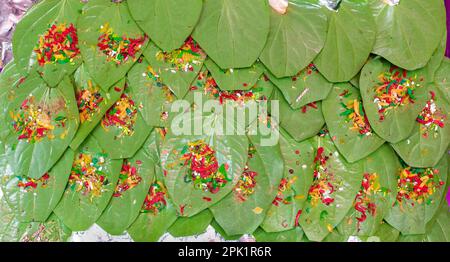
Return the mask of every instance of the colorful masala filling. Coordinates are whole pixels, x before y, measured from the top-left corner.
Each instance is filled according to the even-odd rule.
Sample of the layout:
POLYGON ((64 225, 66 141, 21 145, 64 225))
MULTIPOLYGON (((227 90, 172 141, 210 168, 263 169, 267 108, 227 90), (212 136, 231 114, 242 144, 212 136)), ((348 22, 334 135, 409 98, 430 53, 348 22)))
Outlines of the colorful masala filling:
POLYGON ((183 155, 181 159, 184 163, 184 166, 189 167, 189 168, 185 176, 185 182, 189 183, 193 182, 195 188, 214 194, 219 192, 220 188, 224 187, 230 180, 227 173, 228 169, 229 169, 228 164, 223 164, 219 167, 218 161, 216 157, 216 152, 206 143, 202 140, 197 140, 199 141, 192 142, 185 146, 181 152, 183 155))
MULTIPOLYGON (((255 172, 250 170, 248 165, 246 165, 243 173, 235 186, 233 190, 238 200, 242 202, 245 202, 248 198, 250 196, 255 192, 256 182, 257 184, 256 177, 259 174, 255 172)), ((248 159, 249 159, 253 158, 256 151, 255 147, 252 144, 249 149, 248 159)))
MULTIPOLYGON (((137 186, 142 180, 143 179, 139 176, 138 171, 136 167, 131 165, 131 163, 126 160, 125 160, 122 166, 121 172, 120 172, 119 176, 119 180, 114 193, 112 197, 119 197, 128 190, 129 190, 137 186)), ((138 166, 140 162, 141 161, 138 161, 138 166)))
POLYGON ((98 87, 94 88, 91 79, 88 82, 88 88, 80 90, 76 95, 80 118, 81 124, 87 121, 91 121, 92 117, 100 111, 99 105, 104 101, 102 96, 98 87))
POLYGON ((17 186, 20 188, 22 188, 26 191, 30 191, 37 188, 39 185, 43 188, 46 188, 49 180, 50 179, 50 175, 47 173, 45 173, 42 177, 38 179, 34 179, 27 177, 25 177, 17 176, 18 180, 17 186))
POLYGON ((362 136, 365 135, 372 135, 372 130, 366 114, 361 101, 354 99, 348 101, 346 104, 341 101, 341 106, 346 110, 339 115, 346 117, 346 122, 352 123, 351 130, 356 131, 362 136))
POLYGON ((249 101, 263 100, 266 99, 261 93, 264 90, 256 85, 249 90, 242 90, 226 91, 220 90, 216 82, 212 76, 207 76, 208 72, 206 71, 200 73, 197 80, 196 85, 191 87, 191 91, 202 89, 205 95, 208 95, 212 98, 219 100, 220 104, 223 104, 227 101, 232 101, 236 102, 240 104, 244 104, 249 101))
POLYGON ((415 98, 414 93, 416 89, 421 87, 417 75, 409 76, 406 70, 400 69, 392 65, 389 72, 385 72, 379 75, 379 80, 381 85, 375 88, 374 103, 378 106, 379 119, 380 121, 384 120, 385 116, 393 109, 415 102, 415 98))
POLYGON ((406 166, 400 172, 398 180, 398 186, 397 201, 401 206, 404 201, 406 201, 414 207, 415 203, 420 204, 424 203, 428 205, 434 202, 433 201, 432 197, 436 191, 442 187, 445 183, 440 180, 439 171, 438 169, 430 168, 415 168, 406 166))
POLYGON ((200 47, 193 38, 189 37, 181 48, 175 50, 171 52, 167 52, 159 51, 156 55, 156 60, 171 64, 171 68, 167 69, 174 73, 178 71, 189 72, 194 72, 194 65, 200 65, 206 57, 206 55, 200 47))
POLYGON ((40 66, 43 66, 47 64, 63 64, 72 63, 75 57, 80 54, 78 47, 78 40, 77 31, 73 24, 70 24, 68 27, 64 22, 59 24, 54 24, 50 27, 48 29, 45 34, 40 36, 37 46, 34 50, 37 56, 37 60, 40 66))
POLYGON ((115 138, 120 138, 124 136, 132 136, 134 133, 134 126, 137 119, 138 108, 135 103, 127 93, 123 93, 119 101, 115 103, 115 105, 108 110, 105 116, 102 121, 102 126, 106 128, 109 127, 118 127, 120 134, 115 138))
POLYGON ((443 113, 441 109, 437 107, 436 102, 435 104, 436 98, 434 92, 430 92, 431 98, 427 103, 416 120, 420 125, 420 131, 423 137, 429 137, 429 133, 433 133, 433 137, 437 137, 440 128, 444 128, 446 119, 447 119, 447 115, 443 113))
POLYGON ((73 190, 77 192, 81 192, 84 196, 90 196, 90 200, 92 201, 94 197, 100 197, 103 192, 103 186, 108 184, 107 175, 104 171, 105 168, 107 155, 102 153, 93 154, 89 153, 81 152, 77 156, 73 163, 71 172, 69 180, 69 187, 73 190))
POLYGON ((314 179, 312 184, 309 190, 307 199, 311 204, 314 208, 319 202, 319 201, 328 206, 336 200, 332 196, 335 191, 335 186, 333 185, 334 179, 334 174, 330 173, 326 165, 328 160, 329 160, 329 156, 324 156, 324 147, 318 147, 317 154, 314 160, 316 166, 314 172, 314 179))
POLYGON ((278 206, 281 204, 279 203, 286 204, 284 205, 290 204, 293 202, 293 198, 292 193, 285 197, 285 193, 290 190, 294 191, 293 193, 295 196, 295 191, 292 187, 292 183, 293 185, 297 179, 296 175, 295 177, 291 178, 292 179, 282 178, 278 187, 278 191, 276 196, 274 200, 272 202, 273 205, 278 206))
POLYGON ((368 214, 375 217, 376 213, 377 207, 374 201, 375 196, 383 192, 387 193, 389 191, 386 189, 381 187, 379 180, 379 175, 375 173, 365 173, 363 176, 363 180, 361 186, 361 188, 357 194, 355 198, 354 207, 360 216, 356 216, 358 232, 360 229, 360 224, 366 221, 368 214))
POLYGON ((114 31, 107 22, 100 29, 101 34, 98 40, 97 46, 102 53, 107 56, 108 61, 112 61, 118 65, 122 64, 126 62, 131 58, 135 61, 144 44, 147 40, 147 35, 139 38, 128 38, 125 36, 120 36, 114 32, 114 31))
MULTIPOLYGON (((52 131, 56 128, 52 123, 51 115, 49 110, 45 110, 42 106, 36 105, 34 96, 30 96, 23 101, 17 113, 10 112, 12 120, 12 124, 15 131, 18 136, 18 140, 25 140, 30 143, 39 142, 46 137, 50 139, 54 138, 52 131)), ((64 120, 61 116, 54 120, 60 121, 64 120)))
POLYGON ((151 214, 156 215, 158 214, 166 208, 167 204, 167 192, 165 187, 161 182, 157 181, 152 184, 146 197, 143 205, 141 211, 143 213, 153 213, 151 214))

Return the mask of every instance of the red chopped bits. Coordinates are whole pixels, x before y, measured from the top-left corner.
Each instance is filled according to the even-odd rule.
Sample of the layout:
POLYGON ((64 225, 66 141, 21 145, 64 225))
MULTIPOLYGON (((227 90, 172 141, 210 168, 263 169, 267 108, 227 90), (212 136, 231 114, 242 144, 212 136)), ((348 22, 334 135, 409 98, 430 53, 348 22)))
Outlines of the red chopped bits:
POLYGON ((38 44, 34 51, 37 55, 37 60, 40 66, 43 66, 47 64, 62 64, 73 63, 74 60, 80 53, 78 46, 78 40, 77 31, 73 24, 70 24, 68 27, 65 23, 55 24, 51 25, 45 34, 40 36, 38 44))
POLYGON ((229 168, 226 164, 219 165, 216 156, 216 152, 206 143, 202 140, 197 140, 199 141, 192 142, 185 146, 182 151, 183 156, 181 158, 185 166, 190 168, 190 171, 185 174, 185 182, 188 183, 193 182, 194 187, 205 192, 209 192, 215 194, 231 180, 228 176, 227 172, 229 168))

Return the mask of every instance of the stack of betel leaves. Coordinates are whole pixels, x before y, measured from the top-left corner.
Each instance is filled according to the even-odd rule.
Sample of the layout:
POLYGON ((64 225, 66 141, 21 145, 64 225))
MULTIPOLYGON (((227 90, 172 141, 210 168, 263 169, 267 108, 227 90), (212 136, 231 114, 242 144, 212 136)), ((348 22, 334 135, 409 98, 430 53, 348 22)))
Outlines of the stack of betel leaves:
MULTIPOLYGON (((446 42, 445 9, 443 0, 343 0, 327 6, 319 0, 291 0, 284 15, 272 9, 267 0, 88 0, 42 0, 30 10, 17 26, 13 41, 14 59, 0 76, 0 241, 67 241, 73 232, 87 230, 95 223, 112 235, 129 234, 134 241, 156 241, 167 232, 176 237, 200 234, 211 224, 226 240, 238 239, 244 234, 251 234, 259 241, 347 241, 354 238, 363 241, 450 241, 450 213, 445 197, 448 189, 450 126, 450 60, 444 58, 446 42), (262 145, 263 134, 253 131, 250 125, 242 127, 247 133, 233 135, 216 132, 222 119, 215 110, 208 111, 193 102, 195 97, 218 101, 222 107, 232 102, 239 107, 278 101, 279 108, 270 107, 270 116, 262 114, 248 119, 279 133, 279 139, 272 145, 262 145), (208 122, 210 132, 176 134, 171 128, 179 115, 191 119, 194 129, 208 122), (182 100, 188 103, 188 110, 175 113, 172 106, 182 100)), ((228 117, 225 121, 231 126, 239 116, 228 117)))

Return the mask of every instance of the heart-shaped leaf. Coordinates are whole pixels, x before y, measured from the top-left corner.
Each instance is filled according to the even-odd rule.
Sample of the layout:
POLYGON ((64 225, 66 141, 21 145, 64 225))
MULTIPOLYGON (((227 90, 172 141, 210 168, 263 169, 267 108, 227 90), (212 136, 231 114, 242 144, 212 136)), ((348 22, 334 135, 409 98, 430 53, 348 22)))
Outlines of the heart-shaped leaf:
POLYGON ((168 233, 175 237, 184 237, 198 235, 204 233, 211 222, 213 218, 213 216, 210 210, 207 209, 191 217, 179 217, 172 226, 168 229, 168 233))
POLYGON ((393 150, 387 145, 383 145, 382 147, 363 160, 363 180, 360 189, 355 198, 352 207, 341 223, 338 227, 338 231, 347 237, 356 235, 361 236, 370 236, 375 235, 381 224, 383 219, 387 214, 392 205, 395 201, 395 195, 397 184, 397 174, 400 164, 393 150))
POLYGON ((364 109, 359 91, 348 83, 342 83, 340 84, 335 84, 328 98, 322 101, 322 108, 324 117, 330 134, 333 138, 335 144, 339 151, 345 158, 350 163, 357 161, 366 157, 379 148, 385 141, 373 132, 364 109))
POLYGON ((371 5, 376 21, 377 35, 373 53, 380 55, 392 63, 402 68, 409 70, 414 70, 425 66, 438 46, 445 32, 445 10, 444 3, 439 0, 429 0, 426 4, 420 0, 405 0, 400 1, 395 6, 385 1, 371 0, 371 5))
POLYGON ((76 152, 75 157, 70 174, 69 182, 64 193, 63 197, 54 211, 55 213, 62 221, 66 225, 73 231, 81 231, 86 230, 95 223, 107 206, 114 192, 119 177, 122 160, 112 160, 105 152, 94 137, 90 136, 80 148, 76 152))
POLYGON ((283 169, 283 161, 279 145, 272 146, 261 146, 258 137, 254 136, 255 144, 249 144, 249 152, 246 165, 244 171, 240 177, 238 182, 230 194, 218 203, 210 207, 215 219, 228 235, 234 235, 251 234, 262 223, 267 212, 278 190, 278 186, 282 177, 283 169))
POLYGON ((78 22, 80 43, 80 50, 90 75, 93 79, 102 89, 106 91, 115 83, 122 79, 142 53, 148 42, 147 36, 142 32, 129 13, 127 3, 123 1, 119 3, 115 3, 109 0, 91 0, 85 7, 81 16, 78 22))
POLYGON ((436 165, 446 151, 447 148, 450 143, 450 105, 440 90, 433 86, 430 89, 429 98, 421 112, 417 118, 415 126, 412 135, 400 142, 392 145, 395 150, 406 163, 411 166, 424 168, 436 165))
POLYGON ((278 186, 278 191, 267 214, 263 224, 260 226, 267 232, 277 232, 290 230, 299 225, 298 220, 307 196, 309 187, 313 179, 313 168, 314 150, 310 140, 306 140, 301 142, 297 142, 286 133, 282 131, 280 138, 280 146, 284 165, 283 178, 278 186))
POLYGON ((410 167, 405 164, 402 169, 398 172, 397 200, 386 218, 386 221, 404 234, 422 234, 426 233, 426 223, 432 219, 439 207, 446 188, 446 184, 448 173, 448 158, 446 154, 436 166, 428 168, 420 168, 410 167), (418 184, 419 180, 423 183, 418 184))
POLYGON ((246 68, 238 69, 222 69, 214 63, 211 59, 207 59, 205 62, 206 67, 209 71, 214 79, 221 90, 248 90, 252 88, 260 78, 264 71, 264 68, 261 63, 257 62, 250 67, 246 68))
POLYGON ((314 160, 315 167, 314 174, 314 179, 311 186, 308 191, 308 195, 299 220, 300 224, 308 238, 313 241, 321 241, 341 222, 352 206, 354 197, 357 193, 360 187, 363 175, 361 162, 350 164, 339 154, 330 136, 327 134, 323 136, 314 137, 312 140, 315 145, 316 151, 316 156, 314 160))
POLYGON ((317 134, 324 125, 325 121, 322 114, 322 109, 321 102, 313 102, 308 104, 297 110, 292 109, 286 101, 280 91, 276 89, 271 99, 272 100, 279 100, 279 125, 284 129, 297 141, 302 141, 311 137, 317 134))
POLYGON ((193 37, 208 54, 222 69, 235 68, 244 68, 249 67, 256 61, 264 47, 269 32, 270 22, 269 7, 267 1, 263 0, 249 0, 245 1, 235 0, 206 0, 203 4, 203 10, 199 22, 194 30, 193 37))
POLYGON ((128 87, 124 91, 120 98, 106 113, 101 122, 92 133, 102 147, 112 159, 116 159, 131 158, 136 153, 146 140, 152 130, 146 123, 138 109, 142 106, 135 101, 130 90, 132 88, 128 87))
POLYGON ((86 67, 83 63, 73 75, 75 88, 75 94, 77 101, 78 110, 80 117, 80 125, 75 136, 70 145, 73 150, 76 150, 96 127, 108 110, 115 102, 119 100, 125 87, 125 80, 123 79, 118 82, 107 92, 100 88, 92 79, 87 71, 86 67))
POLYGON ((277 78, 269 72, 267 72, 269 78, 280 90, 292 109, 298 109, 310 103, 325 99, 328 95, 332 87, 332 83, 328 82, 320 73, 317 69, 314 64, 310 64, 307 68, 299 72, 294 77, 277 78))
MULTIPOLYGON (((100 218, 98 219, 97 224, 103 228, 107 232, 113 235, 120 235, 133 223, 138 216, 149 189, 155 178, 155 165, 148 151, 149 147, 144 145, 133 157, 124 161, 119 177, 119 181, 115 189, 112 200, 111 200, 100 218)), ((146 143, 146 144, 155 143, 155 136, 150 136, 146 143)))
POLYGON ((375 133, 387 141, 392 143, 396 143, 408 137, 411 133, 414 127, 416 119, 425 104, 427 99, 428 89, 427 78, 417 72, 410 72, 397 68, 379 57, 368 62, 361 72, 360 87, 361 94, 368 119, 375 133))
POLYGON ((156 242, 168 229, 177 219, 177 211, 172 202, 168 197, 167 190, 163 182, 163 171, 160 167, 156 166, 156 177, 149 190, 139 215, 135 222, 130 227, 127 231, 134 241, 141 242, 156 242))
POLYGON ((15 175, 22 176, 26 176, 33 179, 40 179, 59 159, 62 156, 75 134, 79 124, 79 119, 73 86, 68 78, 63 79, 60 83, 57 88, 50 88, 46 84, 38 75, 33 73, 22 82, 18 88, 11 88, 6 96, 7 98, 3 107, 3 111, 8 114, 7 127, 10 133, 16 135, 14 159, 11 165, 12 169, 15 175))
MULTIPOLYGON (((14 211, 17 214, 15 219, 21 222, 45 222, 55 208, 64 192, 70 173, 70 171, 74 157, 74 152, 69 148, 61 158, 49 172, 44 174, 40 179, 33 179, 26 176, 14 174, 7 174, 3 177, 4 185, 1 187, 5 198, 10 205, 14 207, 14 211)), ((3 169, 8 169, 8 166, 4 166, 3 169)))
POLYGON ((202 0, 171 0, 173 1, 161 0, 150 1, 144 0, 129 0, 128 3, 131 14, 139 26, 146 32, 157 45, 165 51, 168 52, 180 47, 193 30, 199 19, 202 9, 202 0))
POLYGON ((189 112, 181 116, 185 120, 182 125, 189 125, 189 131, 184 134, 174 134, 173 129, 170 129, 163 146, 161 156, 164 171, 166 174, 164 178, 170 196, 181 216, 191 217, 196 214, 223 199, 233 188, 241 176, 247 158, 248 144, 248 138, 242 135, 223 135, 224 124, 228 127, 236 127, 236 125, 226 118, 224 123, 220 114, 200 114, 189 112), (198 130, 198 126, 205 129, 198 130))
POLYGON ((348 81, 354 77, 361 69, 369 56, 375 41, 376 33, 374 20, 367 2, 358 0, 342 0, 339 9, 331 14, 326 42, 322 50, 318 56, 314 61, 314 63, 322 74, 331 82, 343 82, 348 81))
POLYGON ((80 1, 74 0, 47 0, 42 1, 29 11, 25 17, 17 25, 13 39, 13 45, 14 57, 19 69, 22 73, 29 72, 32 68, 40 72, 45 81, 52 87, 56 86, 63 78, 64 76, 72 74, 81 63, 81 57, 78 42, 78 37, 76 23, 84 4, 80 1))
POLYGON ((292 76, 307 66, 317 55, 322 49, 325 43, 328 25, 327 20, 327 16, 317 0, 308 0, 304 1, 290 0, 286 14, 280 14, 273 10, 271 11, 270 30, 269 36, 260 58, 266 67, 278 78, 292 76))
POLYGON ((206 58, 206 55, 201 48, 192 38, 188 38, 182 46, 178 46, 178 49, 170 52, 164 52, 151 42, 148 47, 144 52, 144 56, 146 57, 149 64, 147 73, 148 77, 152 79, 160 86, 166 86, 179 98, 183 98, 186 94, 191 86, 192 81, 193 82, 200 71, 206 58))
POLYGON ((144 60, 140 63, 136 63, 128 74, 128 79, 129 91, 131 95, 135 100, 138 105, 138 110, 148 126, 169 126, 171 121, 172 114, 170 114, 172 103, 177 98, 168 86, 152 79, 149 69, 149 64, 144 60))

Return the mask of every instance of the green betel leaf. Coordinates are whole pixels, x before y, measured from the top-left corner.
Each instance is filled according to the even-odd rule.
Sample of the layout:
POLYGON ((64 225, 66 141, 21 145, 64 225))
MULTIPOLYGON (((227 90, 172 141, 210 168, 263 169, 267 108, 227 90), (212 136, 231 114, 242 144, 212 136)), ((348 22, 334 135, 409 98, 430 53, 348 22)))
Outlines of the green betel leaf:
POLYGON ((315 145, 316 150, 314 177, 312 184, 308 191, 308 196, 299 219, 300 224, 308 238, 313 241, 321 241, 341 222, 352 206, 354 198, 360 187, 363 175, 362 166, 361 162, 350 164, 339 154, 330 136, 327 134, 322 137, 315 137, 311 140, 315 145))
MULTIPOLYGON (((61 158, 49 172, 44 174, 40 179, 33 179, 23 175, 11 174, 5 174, 2 178, 4 185, 1 186, 5 198, 8 203, 13 206, 16 213, 16 220, 23 222, 45 222, 52 212, 58 203, 64 191, 70 174, 70 170, 74 157, 74 152, 69 148, 61 158)), ((4 168, 9 169, 6 165, 4 168)))
POLYGON ((71 237, 72 231, 66 226, 62 222, 55 214, 52 214, 47 221, 43 222, 20 223, 20 228, 21 236, 19 241, 22 242, 65 242, 71 237))
POLYGON ((213 216, 210 210, 207 209, 191 217, 179 217, 171 227, 167 230, 172 236, 177 237, 184 237, 198 235, 204 233, 211 222, 213 218, 213 216))
POLYGON ((446 101, 450 103, 450 79, 448 81, 448 77, 449 79, 450 77, 450 59, 445 57, 436 73, 435 78, 435 83, 437 86, 442 92, 446 100, 446 101))
POLYGON ((327 20, 327 15, 319 4, 317 0, 308 0, 304 1, 294 0, 290 0, 286 14, 280 14, 274 10, 271 10, 271 19, 269 36, 260 58, 266 67, 278 78, 292 76, 307 66, 317 55, 322 49, 325 43, 328 25, 327 20))
POLYGON ((234 241, 238 240, 243 236, 241 235, 235 235, 231 236, 227 234, 223 228, 214 220, 213 219, 210 225, 211 225, 214 229, 216 233, 220 234, 220 235, 224 240, 231 241, 235 240, 234 241))
POLYGON ((158 81, 152 80, 151 71, 149 71, 149 64, 144 60, 140 63, 136 63, 128 74, 128 81, 129 91, 131 95, 135 100, 138 105, 138 110, 145 122, 149 126, 169 126, 171 121, 171 116, 170 111, 172 104, 177 98, 168 86, 158 81))
POLYGON ((438 46, 445 32, 445 10, 444 3, 439 0, 430 0, 425 3, 420 0, 411 0, 401 1, 396 5, 392 5, 384 1, 376 0, 371 0, 371 5, 376 21, 377 35, 373 53, 380 55, 392 63, 402 68, 409 70, 414 70, 425 66, 438 46))
POLYGON ((383 220, 380 226, 376 233, 369 237, 363 237, 363 240, 367 242, 395 242, 398 240, 400 233, 400 231, 399 231, 384 221, 383 220))
POLYGON ((125 80, 123 79, 118 82, 107 92, 100 88, 92 79, 87 71, 86 65, 82 64, 74 74, 75 95, 77 100, 77 105, 80 118, 80 125, 75 136, 70 145, 73 150, 76 150, 84 141, 99 123, 110 107, 119 100, 125 87, 125 80))
POLYGON ((139 149, 143 144, 153 129, 148 126, 139 111, 139 109, 142 105, 136 101, 131 92, 131 87, 126 87, 120 98, 106 113, 101 122, 92 133, 104 150, 113 159, 131 158, 139 149))
POLYGON ((78 22, 80 43, 80 50, 90 75, 93 79, 102 89, 106 91, 115 83, 122 79, 142 53, 148 42, 147 36, 142 32, 134 21, 129 13, 127 3, 124 1, 120 3, 115 3, 109 0, 91 0, 85 7, 81 16, 78 22))
POLYGON ((168 196, 166 187, 163 182, 163 171, 160 166, 156 166, 156 177, 151 185, 138 217, 127 231, 134 241, 139 242, 157 242, 159 239, 177 219, 177 211, 168 196))
POLYGON ((440 205, 442 197, 445 192, 448 173, 448 158, 446 154, 436 166, 428 168, 421 168, 409 167, 405 163, 398 173, 397 200, 391 209, 386 219, 388 223, 406 235, 411 234, 422 234, 426 233, 426 225, 433 217, 440 205))
POLYGON ((449 242, 450 240, 450 214, 448 205, 444 203, 439 209, 439 210, 435 218, 431 227, 426 234, 426 240, 429 242, 449 242))
POLYGON ((385 141, 373 132, 364 109, 359 91, 348 83, 342 83, 340 84, 335 84, 328 98, 322 101, 322 108, 324 117, 329 131, 337 148, 347 161, 351 163, 365 158, 379 148, 385 141))
POLYGON ((19 230, 20 222, 16 218, 16 213, 14 209, 8 204, 4 198, 0 198, 0 242, 16 242, 20 239, 20 234, 19 230))
POLYGON ((320 73, 317 69, 314 64, 310 64, 307 68, 299 72, 294 77, 277 78, 267 71, 267 74, 269 78, 280 90, 292 109, 298 109, 310 103, 322 100, 326 98, 331 90, 332 86, 332 83, 328 82, 320 73))
MULTIPOLYGON (((183 126, 182 134, 174 134, 171 128, 161 150, 161 157, 165 174, 164 180, 171 198, 180 216, 190 217, 196 214, 223 199, 235 186, 244 170, 248 152, 248 138, 243 135, 225 135, 225 126, 235 128, 236 125, 218 113, 201 115, 197 110, 193 113, 189 112, 178 116, 183 126)), ((236 129, 231 129, 232 133, 236 134, 236 129)))
POLYGON ((369 237, 375 234, 378 230, 384 218, 395 201, 395 194, 397 186, 397 173, 400 167, 400 163, 397 158, 393 150, 387 145, 383 145, 382 147, 363 160, 363 180, 359 190, 353 202, 353 206, 337 228, 340 233, 347 237, 356 235, 369 237))
POLYGON ((385 140, 392 143, 396 143, 408 137, 411 133, 415 125, 415 120, 426 103, 429 85, 428 82, 430 80, 418 72, 410 72, 396 67, 380 58, 376 58, 368 62, 361 72, 360 87, 361 94, 368 119, 375 133, 385 140))
POLYGON ((206 0, 203 4, 203 10, 199 22, 193 32, 193 37, 213 60, 223 69, 234 68, 244 68, 249 67, 256 61, 264 47, 269 32, 270 16, 268 2, 264 0, 249 0, 245 1, 235 0, 206 0))
POLYGON ((178 46, 177 49, 170 52, 164 52, 151 42, 144 52, 144 55, 148 62, 147 70, 146 74, 160 86, 166 86, 179 98, 183 98, 186 94, 191 86, 191 84, 196 78, 201 69, 206 58, 206 55, 196 41, 189 37, 183 44, 178 46))
POLYGON ((433 54, 430 59, 426 66, 424 68, 417 70, 420 72, 424 71, 424 73, 427 77, 428 82, 434 82, 436 75, 436 74, 442 63, 446 58, 445 55, 447 43, 447 33, 445 33, 438 47, 433 54))
POLYGON ((4 140, 10 135, 10 131, 9 127, 7 123, 11 121, 10 115, 8 111, 8 108, 11 102, 10 99, 11 95, 10 94, 14 89, 19 87, 27 79, 19 72, 18 68, 14 62, 10 62, 3 70, 0 76, 0 122, 5 124, 0 126, 0 140, 4 140))
POLYGON ((181 46, 185 40, 192 32, 200 17, 203 5, 201 0, 171 0, 173 1, 161 0, 150 1, 144 0, 129 0, 128 3, 131 14, 137 23, 151 38, 157 45, 165 51, 169 52, 181 46))
POLYGON ((416 167, 426 167, 435 166, 446 152, 447 147, 450 143, 450 104, 446 100, 443 93, 437 88, 432 85, 426 104, 417 118, 415 126, 412 135, 406 139, 398 143, 391 145, 399 155, 408 165, 416 167))
POLYGON ((113 194, 117 184, 122 164, 122 160, 112 160, 105 152, 94 137, 90 136, 80 148, 76 152, 68 184, 61 200, 54 211, 64 224, 74 231, 81 231, 86 230, 95 223, 107 206, 113 194))
POLYGON ((65 76, 73 73, 82 61, 78 44, 78 39, 76 23, 84 4, 80 1, 76 0, 47 0, 42 1, 29 11, 25 17, 17 25, 13 39, 13 44, 14 58, 21 73, 28 72, 32 69, 38 71, 49 85, 53 87, 57 85, 65 76))
POLYGON ((265 232, 262 228, 258 228, 253 234, 253 235, 256 239, 257 242, 304 242, 303 239, 304 234, 301 228, 300 227, 296 227, 296 228, 289 230, 281 232, 265 232))
POLYGON ((314 61, 314 63, 322 74, 331 82, 343 82, 348 81, 354 77, 361 69, 368 58, 374 44, 376 35, 375 22, 372 16, 371 11, 366 1, 354 0, 342 0, 340 7, 337 11, 332 13, 330 18, 327 38, 324 47, 318 56, 314 61))
POLYGON ((4 112, 8 114, 6 127, 10 129, 8 133, 15 135, 16 139, 14 143, 15 152, 13 162, 10 164, 15 175, 24 176, 34 179, 39 179, 56 163, 66 150, 75 134, 79 124, 79 119, 73 86, 68 78, 63 79, 60 83, 57 88, 50 88, 45 83, 37 74, 33 73, 17 88, 11 88, 6 96, 8 100, 4 101, 7 106, 3 108, 4 112))
POLYGON ((310 103, 297 110, 292 109, 286 101, 280 91, 276 89, 271 99, 272 100, 279 100, 279 125, 285 130, 297 141, 302 141, 311 137, 317 134, 324 125, 325 123, 322 112, 322 106, 320 101, 310 103))
POLYGON ((306 140, 299 143, 292 139, 289 135, 282 131, 280 138, 280 147, 284 166, 283 177, 278 186, 278 191, 267 213, 264 221, 261 227, 267 232, 277 232, 290 230, 299 226, 298 220, 302 211, 301 211, 305 202, 309 187, 313 179, 313 170, 314 150, 310 140, 306 140))
POLYGON ((238 69, 226 69, 224 70, 215 64, 213 60, 207 59, 205 62, 206 67, 209 71, 214 79, 221 90, 231 91, 236 90, 248 90, 252 88, 260 78, 264 71, 264 67, 261 63, 257 62, 250 67, 246 68, 238 69))
POLYGON ((215 219, 228 235, 235 235, 250 234, 256 230, 263 221, 268 210, 271 206, 273 200, 278 190, 278 186, 282 177, 283 169, 283 160, 279 145, 271 146, 261 146, 259 139, 255 136, 253 139, 255 143, 249 145, 249 152, 244 171, 240 177, 238 182, 230 194, 218 203, 210 207, 215 219))
MULTIPOLYGON (((149 189, 155 178, 155 165, 150 155, 148 147, 142 147, 132 158, 124 161, 119 177, 119 181, 114 191, 113 197, 100 218, 98 219, 97 224, 107 232, 113 235, 120 235, 133 223, 138 216, 149 189)), ((155 135, 148 138, 155 143, 155 135)))

